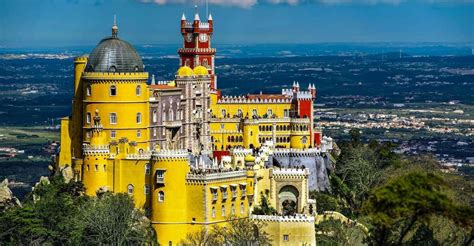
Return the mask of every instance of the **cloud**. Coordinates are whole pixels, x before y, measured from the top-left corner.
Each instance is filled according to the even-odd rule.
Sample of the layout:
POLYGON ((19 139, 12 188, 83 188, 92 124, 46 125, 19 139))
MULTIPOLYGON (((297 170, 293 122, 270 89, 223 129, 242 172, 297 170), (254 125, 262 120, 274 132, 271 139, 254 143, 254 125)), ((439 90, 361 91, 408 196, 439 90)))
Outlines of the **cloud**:
MULTIPOLYGON (((258 4, 271 4, 276 5, 280 4, 293 5, 304 4, 302 3, 311 4, 336 5, 345 4, 368 5, 386 4, 387 5, 398 5, 402 3, 413 2, 418 2, 431 4, 434 3, 474 3, 474 0, 208 0, 209 4, 213 5, 230 6, 234 6, 244 8, 250 8, 258 4)), ((205 3, 205 0, 136 0, 143 3, 154 3, 159 5, 176 4, 194 4, 198 3, 201 4, 205 3)))

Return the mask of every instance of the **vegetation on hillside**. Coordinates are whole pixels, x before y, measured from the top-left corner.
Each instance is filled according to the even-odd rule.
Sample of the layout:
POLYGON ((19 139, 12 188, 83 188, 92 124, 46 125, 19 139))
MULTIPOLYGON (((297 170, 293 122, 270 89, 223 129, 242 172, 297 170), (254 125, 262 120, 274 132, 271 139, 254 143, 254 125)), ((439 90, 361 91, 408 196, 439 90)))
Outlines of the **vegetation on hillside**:
POLYGON ((354 220, 361 222, 369 228, 367 236, 353 224, 341 223, 337 221, 327 221, 317 225, 317 237, 319 245, 472 245, 474 237, 474 211, 472 207, 474 196, 472 189, 473 181, 456 174, 443 172, 438 162, 432 158, 424 156, 416 157, 407 157, 393 153, 393 145, 389 143, 379 143, 373 140, 365 144, 360 141, 360 135, 358 130, 354 128, 351 132, 351 141, 340 143, 341 154, 337 159, 335 172, 330 175, 331 187, 331 192, 321 193, 312 193, 312 197, 316 198, 318 212, 329 211, 337 211, 354 220))
POLYGON ((35 187, 34 191, 29 194, 22 206, 9 209, 0 214, 0 243, 8 245, 83 245, 118 244, 122 245, 155 244, 156 237, 150 223, 142 213, 134 208, 133 200, 128 195, 104 193, 96 198, 84 196, 84 186, 79 182, 64 182, 63 176, 54 176, 49 180, 44 180, 35 187))

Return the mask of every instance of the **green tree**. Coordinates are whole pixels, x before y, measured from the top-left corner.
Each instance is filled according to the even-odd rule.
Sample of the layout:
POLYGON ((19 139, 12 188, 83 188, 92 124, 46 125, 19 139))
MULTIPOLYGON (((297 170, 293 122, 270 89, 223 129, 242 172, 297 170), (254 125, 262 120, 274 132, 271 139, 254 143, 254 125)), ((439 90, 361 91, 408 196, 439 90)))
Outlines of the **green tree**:
POLYGON ((156 244, 156 239, 155 232, 151 226, 150 221, 139 211, 135 209, 133 200, 129 195, 121 193, 116 194, 106 193, 86 204, 81 207, 79 215, 77 218, 77 227, 82 232, 79 239, 81 244, 92 245, 145 245, 151 245, 156 244))
POLYGON ((433 215, 439 215, 450 219, 459 224, 472 227, 474 212, 472 208, 456 204, 448 196, 446 191, 449 187, 440 176, 432 173, 420 172, 410 172, 390 180, 385 184, 373 190, 369 198, 363 207, 363 212, 368 215, 373 226, 368 242, 374 245, 400 245, 406 243, 411 239, 408 235, 415 235, 420 226, 427 223, 433 215))
POLYGON ((271 206, 268 200, 268 197, 262 193, 261 194, 260 202, 259 206, 255 206, 253 210, 253 214, 258 215, 273 215, 277 214, 277 213, 276 209, 271 206))
POLYGON ((260 246, 271 245, 272 241, 268 233, 264 231, 265 223, 261 221, 247 218, 232 218, 229 218, 228 226, 213 226, 208 232, 204 229, 197 232, 188 234, 184 243, 186 245, 197 245, 201 246, 214 245, 223 245, 246 246, 258 245, 260 246))

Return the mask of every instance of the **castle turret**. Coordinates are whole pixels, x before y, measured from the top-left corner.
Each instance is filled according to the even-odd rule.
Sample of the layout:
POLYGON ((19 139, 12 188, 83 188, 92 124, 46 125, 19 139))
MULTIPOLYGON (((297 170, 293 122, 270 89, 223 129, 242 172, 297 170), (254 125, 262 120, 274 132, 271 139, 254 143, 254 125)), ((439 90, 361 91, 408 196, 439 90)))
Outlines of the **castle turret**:
POLYGON ((97 191, 104 191, 108 190, 107 184, 107 159, 110 153, 109 147, 106 143, 106 139, 103 132, 103 128, 98 110, 95 110, 94 123, 90 131, 91 133, 90 144, 84 144, 83 149, 84 163, 82 173, 83 173, 82 180, 85 187, 87 187, 86 194, 92 196, 96 195, 97 191))

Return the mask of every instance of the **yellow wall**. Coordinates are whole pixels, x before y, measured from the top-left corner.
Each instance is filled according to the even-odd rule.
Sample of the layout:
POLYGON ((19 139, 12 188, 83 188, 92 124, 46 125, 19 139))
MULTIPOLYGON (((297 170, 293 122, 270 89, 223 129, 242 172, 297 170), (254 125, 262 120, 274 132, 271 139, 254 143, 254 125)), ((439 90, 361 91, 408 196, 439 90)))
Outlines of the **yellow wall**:
POLYGON ((280 246, 287 245, 305 245, 312 246, 316 245, 315 230, 314 221, 306 221, 302 222, 294 221, 283 222, 279 221, 265 221, 266 225, 264 230, 269 234, 272 240, 272 245, 280 246), (287 235, 288 241, 285 240, 285 235, 287 235))
POLYGON ((83 109, 84 113, 82 119, 84 129, 83 134, 85 143, 91 141, 87 137, 87 133, 90 129, 92 123, 86 123, 87 113, 94 115, 95 110, 99 109, 99 114, 102 119, 102 123, 106 137, 108 142, 115 140, 116 141, 123 137, 138 143, 137 149, 149 150, 149 92, 146 83, 148 79, 148 73, 84 73, 83 78, 84 82, 83 89, 85 93, 90 87, 90 96, 84 93, 83 104, 83 109), (110 113, 115 113, 117 117, 117 124, 111 124, 110 117, 110 113), (111 86, 116 86, 116 96, 110 95, 110 90, 111 86), (137 123, 137 113, 141 113, 141 123, 137 123), (136 89, 139 85, 141 89, 140 95, 136 95, 136 89), (116 137, 112 139, 111 131, 116 131, 116 137))
POLYGON ((69 117, 65 117, 61 119, 61 133, 60 140, 61 138, 59 158, 57 162, 59 167, 64 167, 67 165, 72 165, 71 150, 71 145, 70 128, 70 124, 69 117))

